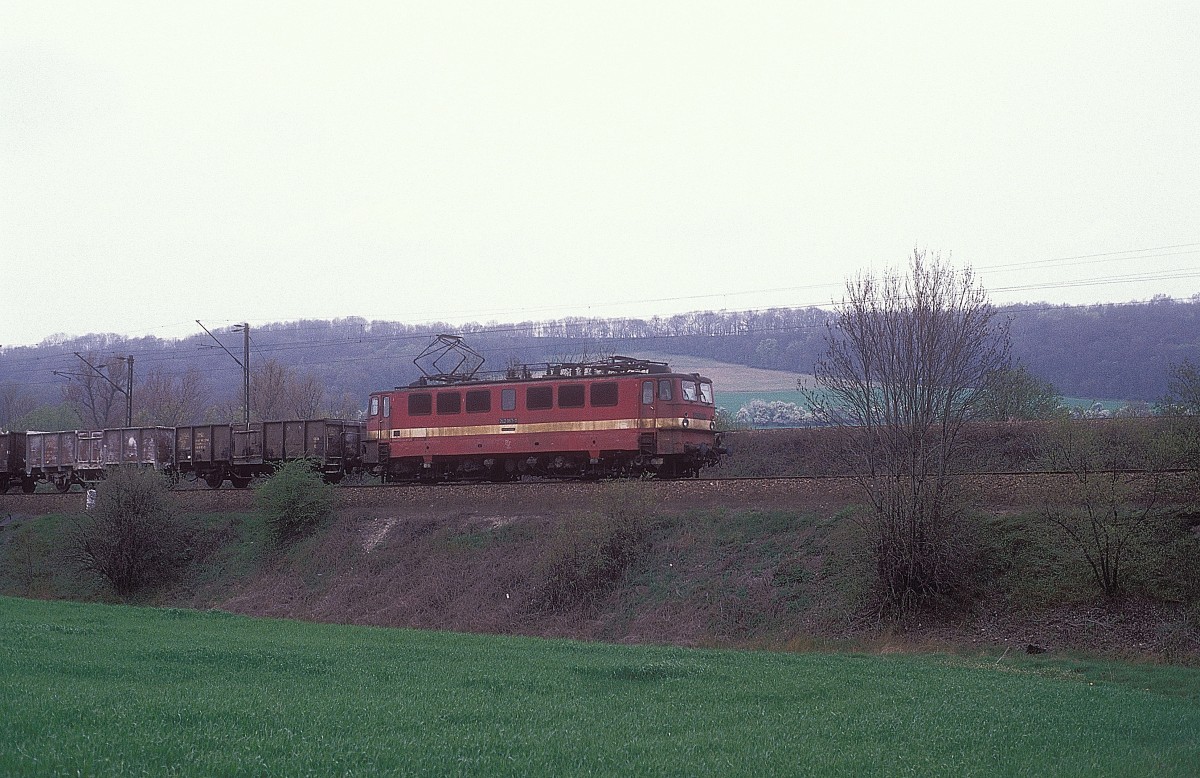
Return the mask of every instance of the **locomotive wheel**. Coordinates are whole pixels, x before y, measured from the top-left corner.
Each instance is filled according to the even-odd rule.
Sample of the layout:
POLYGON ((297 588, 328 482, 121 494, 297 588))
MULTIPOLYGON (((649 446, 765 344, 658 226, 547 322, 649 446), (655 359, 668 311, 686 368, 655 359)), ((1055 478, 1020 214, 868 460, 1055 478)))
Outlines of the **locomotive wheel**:
POLYGON ((209 488, 214 489, 219 489, 224 480, 223 474, 217 471, 213 471, 205 475, 204 479, 209 488))

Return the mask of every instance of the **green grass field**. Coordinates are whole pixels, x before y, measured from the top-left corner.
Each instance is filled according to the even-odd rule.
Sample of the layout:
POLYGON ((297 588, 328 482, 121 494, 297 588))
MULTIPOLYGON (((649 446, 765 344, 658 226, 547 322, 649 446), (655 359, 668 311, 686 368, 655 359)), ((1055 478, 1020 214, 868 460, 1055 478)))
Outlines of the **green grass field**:
POLYGON ((0 599, 0 775, 610 774, 749 775, 1195 775, 1200 761, 1200 670, 986 658, 790 654, 620 646, 255 620, 218 613, 0 599))

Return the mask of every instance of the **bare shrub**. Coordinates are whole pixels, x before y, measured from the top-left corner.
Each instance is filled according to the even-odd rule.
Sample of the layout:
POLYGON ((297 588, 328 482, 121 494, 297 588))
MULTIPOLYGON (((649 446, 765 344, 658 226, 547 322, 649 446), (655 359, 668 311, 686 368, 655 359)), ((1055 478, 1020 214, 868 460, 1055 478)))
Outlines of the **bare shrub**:
POLYGON ((179 573, 190 557, 189 534, 180 519, 166 479, 156 471, 133 468, 119 468, 97 486, 97 502, 88 514, 75 518, 70 540, 73 555, 83 570, 96 573, 108 582, 118 594, 125 596, 144 588, 169 582, 179 573))
POLYGON ((1040 512, 1042 519, 1059 530, 1086 561, 1097 587, 1110 598, 1126 591, 1132 567, 1139 556, 1147 555, 1167 516, 1166 499, 1173 480, 1168 470, 1176 457, 1169 438, 1155 435, 1145 426, 1125 426, 1120 437, 1102 435, 1097 425, 1070 420, 1059 423, 1048 436, 1046 463, 1049 469, 1065 472, 1070 479, 1070 488, 1049 494, 1040 512))

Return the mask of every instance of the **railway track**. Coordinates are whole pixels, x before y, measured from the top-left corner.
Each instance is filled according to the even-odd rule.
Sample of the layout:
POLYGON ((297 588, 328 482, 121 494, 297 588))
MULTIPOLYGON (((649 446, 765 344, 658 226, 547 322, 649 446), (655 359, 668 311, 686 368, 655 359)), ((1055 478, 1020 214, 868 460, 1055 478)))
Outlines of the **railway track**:
MULTIPOLYGON (((391 510, 430 509, 436 513, 439 504, 455 511, 471 510, 471 506, 500 506, 540 513, 602 503, 606 496, 620 489, 637 490, 640 498, 660 508, 743 507, 749 509, 826 508, 835 510, 862 501, 854 478, 846 476, 778 476, 682 479, 662 481, 529 481, 502 483, 455 482, 432 485, 390 484, 341 484, 336 490, 338 505, 375 513, 391 510)), ((1036 507, 1055 485, 1071 476, 1065 472, 990 472, 962 474, 964 485, 973 502, 981 507, 1006 508, 1036 507)), ((85 507, 86 493, 74 490, 67 493, 48 491, 29 495, 13 493, 0 495, 0 522, 11 516, 82 512, 85 507)), ((253 509, 254 489, 184 488, 175 491, 185 510, 201 512, 243 512, 253 509)), ((1193 471, 1173 471, 1180 478, 1193 471)))

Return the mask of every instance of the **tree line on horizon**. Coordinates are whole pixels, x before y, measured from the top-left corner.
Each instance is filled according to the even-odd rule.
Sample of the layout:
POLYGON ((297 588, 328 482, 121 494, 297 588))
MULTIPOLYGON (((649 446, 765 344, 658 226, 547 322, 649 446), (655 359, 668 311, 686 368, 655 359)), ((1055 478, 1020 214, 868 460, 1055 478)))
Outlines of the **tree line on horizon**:
MULTIPOLYGON (((811 307, 738 312, 706 311, 643 319, 568 318, 511 324, 416 325, 351 318, 270 324, 253 329, 251 357, 251 415, 254 419, 356 415, 371 391, 408 384, 420 375, 412 360, 439 332, 457 333, 489 360, 483 370, 501 370, 511 363, 582 360, 618 353, 647 352, 706 358, 754 367, 811 375, 823 352, 831 311, 811 307)), ((117 426, 125 422, 125 365, 119 357, 134 356, 134 424, 178 424, 243 419, 242 368, 203 334, 180 340, 93 334, 78 337, 54 336, 35 346, 0 348, 0 427, 67 428, 74 426, 117 426)), ((1167 395, 1168 383, 1180 365, 1200 363, 1200 295, 1185 302, 1161 297, 1148 303, 1077 306, 1026 304, 999 307, 998 316, 1008 321, 1013 355, 1024 372, 1068 397, 1154 402, 1167 395)), ((240 336, 218 331, 232 347, 240 336)))

